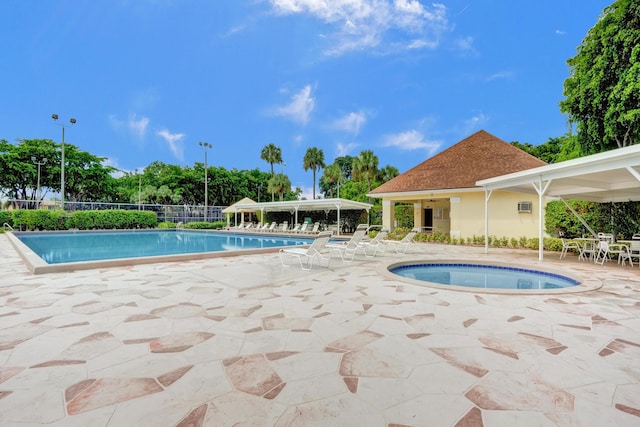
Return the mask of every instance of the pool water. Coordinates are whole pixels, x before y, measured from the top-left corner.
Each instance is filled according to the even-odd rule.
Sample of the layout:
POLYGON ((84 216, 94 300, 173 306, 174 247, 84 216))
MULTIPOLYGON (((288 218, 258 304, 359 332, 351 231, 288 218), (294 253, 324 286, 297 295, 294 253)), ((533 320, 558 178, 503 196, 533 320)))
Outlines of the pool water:
POLYGON ((533 270, 501 266, 470 264, 444 263, 427 263, 423 264, 412 264, 399 266, 391 269, 391 272, 407 278, 446 285, 452 285, 476 288, 533 290, 566 288, 578 285, 580 282, 561 275, 533 270))
POLYGON ((151 230, 149 231, 92 232, 44 233, 15 234, 18 238, 41 258, 49 264, 145 257, 210 252, 230 251, 300 245, 310 244, 313 239, 301 237, 265 236, 260 235, 168 230, 151 230))

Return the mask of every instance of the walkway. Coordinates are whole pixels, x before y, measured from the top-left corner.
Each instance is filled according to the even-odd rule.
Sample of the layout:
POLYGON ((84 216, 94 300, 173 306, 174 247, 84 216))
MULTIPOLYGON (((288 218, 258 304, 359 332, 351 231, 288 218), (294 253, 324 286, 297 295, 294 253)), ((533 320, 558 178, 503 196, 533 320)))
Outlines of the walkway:
POLYGON ((282 269, 276 253, 34 276, 28 273, 4 236, 0 237, 0 426, 8 426, 422 426, 640 426, 640 269, 578 262, 573 258, 557 262, 557 254, 547 254, 545 265, 572 269, 575 273, 604 280, 603 289, 582 294, 513 296, 439 290, 392 280, 377 273, 383 263, 404 259, 480 259, 536 265, 537 251, 494 249, 486 256, 481 248, 419 244, 409 255, 386 254, 348 264, 333 260, 330 268, 303 272, 298 268, 282 269))

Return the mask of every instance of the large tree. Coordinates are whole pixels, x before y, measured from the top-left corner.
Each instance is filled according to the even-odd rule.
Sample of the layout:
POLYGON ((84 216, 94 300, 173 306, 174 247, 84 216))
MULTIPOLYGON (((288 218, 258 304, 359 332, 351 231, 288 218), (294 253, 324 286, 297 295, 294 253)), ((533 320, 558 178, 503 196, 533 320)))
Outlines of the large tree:
MULTIPOLYGON (((18 140, 17 144, 11 144, 4 140, 0 140, 0 187, 3 193, 10 198, 26 200, 36 198, 38 174, 36 162, 40 162, 40 184, 42 195, 49 189, 60 192, 61 184, 61 153, 56 143, 46 139, 32 139, 30 140, 18 140)), ((78 149, 75 145, 65 143, 65 201, 96 201, 107 202, 112 201, 115 196, 115 180, 111 175, 116 169, 112 167, 103 165, 104 159, 78 149)))
POLYGON ((342 171, 337 163, 334 163, 324 168, 323 173, 320 179, 320 189, 325 193, 325 198, 328 194, 330 198, 334 198, 334 188, 341 183, 343 179, 343 175, 342 171))
POLYGON ((378 173, 378 167, 379 161, 377 156, 370 150, 363 150, 358 157, 353 160, 353 165, 352 174, 354 179, 358 181, 362 181, 367 183, 367 191, 370 192, 372 188, 372 183, 378 173))
POLYGON ((288 177, 282 173, 273 175, 268 182, 268 191, 272 193, 279 193, 279 200, 282 201, 284 200, 284 193, 291 191, 291 183, 288 177))
POLYGON ((318 170, 325 167, 324 158, 324 154, 322 150, 315 147, 309 147, 306 151, 303 161, 303 167, 305 171, 311 169, 313 172, 313 190, 312 192, 314 200, 316 197, 316 175, 318 170))
POLYGON ((570 121, 577 124, 579 140, 585 154, 589 154, 626 146, 640 142, 640 2, 636 0, 618 0, 604 10, 603 14, 594 27, 590 29, 578 50, 577 55, 567 61, 570 68, 570 77, 565 80, 563 95, 567 98, 560 102, 561 111, 568 114, 570 121))

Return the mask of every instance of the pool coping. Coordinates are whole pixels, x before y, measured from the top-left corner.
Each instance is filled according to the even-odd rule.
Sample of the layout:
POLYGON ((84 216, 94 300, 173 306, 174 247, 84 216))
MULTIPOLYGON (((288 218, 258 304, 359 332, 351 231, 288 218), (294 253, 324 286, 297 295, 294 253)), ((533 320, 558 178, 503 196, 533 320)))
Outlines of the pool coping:
MULTIPOLYGON (((246 255, 271 253, 279 251, 280 247, 263 248, 232 251, 208 252, 163 255, 144 257, 122 258, 103 260, 98 260, 51 264, 47 263, 25 244, 12 232, 6 232, 10 242, 21 258, 30 272, 35 275, 41 274, 67 272, 93 269, 171 262, 179 262, 246 255)), ((89 230, 86 232, 106 232, 121 231, 144 232, 144 230, 89 230)), ((67 233, 71 231, 56 231, 50 233, 67 233)), ((29 232, 17 232, 21 235, 29 232)), ((74 229, 73 232, 83 232, 74 229)), ((198 232, 203 230, 188 230, 198 232)), ((281 237, 293 237, 281 235, 281 237)), ((299 245, 303 247, 307 245, 299 245)))
POLYGON ((588 276, 579 275, 575 272, 556 267, 550 267, 541 264, 525 265, 495 261, 487 261, 452 259, 415 259, 398 262, 385 263, 378 266, 378 273, 389 279, 435 289, 474 293, 517 295, 573 294, 594 291, 600 289, 603 285, 601 280, 588 276), (389 271, 395 268, 408 265, 421 264, 466 264, 496 266, 508 268, 538 271, 551 274, 560 275, 579 282, 576 286, 554 289, 510 289, 488 288, 477 288, 454 285, 445 285, 432 282, 408 278, 389 271))

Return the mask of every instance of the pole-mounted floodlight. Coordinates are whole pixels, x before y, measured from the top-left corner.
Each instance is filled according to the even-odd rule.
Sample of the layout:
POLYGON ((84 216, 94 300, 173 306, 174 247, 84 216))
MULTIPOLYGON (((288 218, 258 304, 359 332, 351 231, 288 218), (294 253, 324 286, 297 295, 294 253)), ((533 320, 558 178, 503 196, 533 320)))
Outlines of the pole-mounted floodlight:
POLYGON ((65 170, 65 146, 64 144, 65 128, 76 124, 76 118, 70 118, 70 125, 66 125, 62 123, 58 123, 57 121, 59 117, 57 114, 52 114, 52 118, 56 124, 62 127, 61 157, 61 206, 64 210, 65 190, 65 180, 64 176, 65 170))
POLYGON ((198 145, 203 147, 204 151, 205 163, 204 161, 205 169, 205 191, 204 214, 204 221, 207 222, 208 200, 208 191, 207 162, 207 149, 208 149, 212 148, 212 144, 205 142, 198 142, 198 145))

